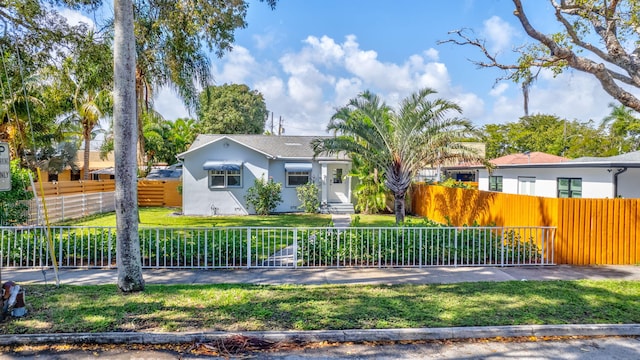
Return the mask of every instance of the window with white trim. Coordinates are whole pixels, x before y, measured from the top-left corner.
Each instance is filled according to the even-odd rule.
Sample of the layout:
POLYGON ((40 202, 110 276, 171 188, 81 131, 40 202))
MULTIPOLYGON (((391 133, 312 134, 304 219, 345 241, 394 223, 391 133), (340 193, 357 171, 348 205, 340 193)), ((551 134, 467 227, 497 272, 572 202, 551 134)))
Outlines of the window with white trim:
POLYGON ((310 171, 286 171, 286 186, 291 187, 299 186, 307 184, 310 180, 310 175, 311 175, 310 171))
POLYGON ((209 170, 209 187, 212 188, 239 187, 242 187, 242 172, 240 168, 236 170, 209 170))
POLYGON ((525 195, 530 195, 535 196, 535 186, 536 178, 534 177, 518 177, 518 194, 525 195))

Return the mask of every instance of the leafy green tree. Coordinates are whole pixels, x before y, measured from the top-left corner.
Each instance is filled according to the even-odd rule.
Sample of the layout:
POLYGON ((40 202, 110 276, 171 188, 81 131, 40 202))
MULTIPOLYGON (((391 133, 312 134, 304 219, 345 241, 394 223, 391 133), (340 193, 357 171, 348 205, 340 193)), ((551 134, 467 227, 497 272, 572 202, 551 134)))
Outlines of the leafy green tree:
POLYGON ((34 63, 29 59, 28 54, 14 48, 6 48, 2 47, 1 60, 2 71, 0 71, 0 140, 10 144, 12 158, 17 158, 25 156, 25 152, 34 146, 31 135, 31 129, 40 130, 40 134, 50 133, 52 121, 44 122, 36 114, 37 109, 43 108, 45 104, 41 95, 42 89, 42 80, 36 75, 37 71, 34 63))
POLYGON ((263 95, 256 90, 251 90, 247 85, 233 84, 226 84, 221 86, 211 86, 206 88, 200 95, 200 106, 198 112, 198 119, 197 126, 200 133, 223 134, 262 134, 264 131, 264 125, 268 114, 263 95))
POLYGON ((601 123, 601 127, 607 130, 612 146, 615 151, 614 155, 640 150, 640 119, 636 117, 636 112, 629 108, 622 105, 610 104, 611 114, 604 118, 601 123))
POLYGON ((491 159, 514 153, 521 153, 527 151, 538 151, 571 158, 585 156, 602 156, 608 153, 609 142, 603 134, 595 128, 592 121, 586 122, 570 121, 550 115, 539 114, 520 118, 517 122, 501 124, 487 124, 481 129, 482 135, 481 141, 486 143, 486 158, 491 159))
POLYGON ((282 198, 281 194, 282 184, 274 182, 272 178, 265 180, 264 177, 259 179, 255 179, 254 184, 251 188, 248 189, 245 198, 248 204, 254 208, 257 214, 262 215, 268 215, 282 202, 282 198))
POLYGON ((33 199, 33 192, 27 190, 30 183, 30 179, 31 171, 25 168, 21 168, 19 159, 11 160, 10 166, 11 172, 11 191, 0 191, 0 225, 5 226, 13 226, 27 223, 28 217, 28 205, 23 201, 33 199))
POLYGON ((525 92, 543 68, 549 69, 557 74, 569 68, 590 74, 598 81, 607 93, 624 105, 636 111, 640 111, 640 101, 635 90, 640 86, 640 31, 639 0, 586 0, 562 1, 550 0, 550 10, 560 26, 560 31, 553 33, 544 33, 531 22, 521 0, 512 0, 515 8, 513 13, 517 18, 528 36, 534 41, 528 45, 515 48, 519 55, 518 63, 504 63, 486 48, 484 40, 472 38, 463 30, 453 32, 458 37, 445 41, 461 45, 469 45, 480 49, 488 60, 475 62, 482 67, 495 67, 506 71, 505 77, 522 83, 525 92))
MULTIPOLYGON (((246 27, 246 13, 249 5, 247 0, 205 2, 193 0, 181 1, 179 7, 174 3, 161 0, 137 0, 135 4, 135 26, 137 58, 136 71, 136 91, 138 102, 138 116, 152 108, 153 91, 166 85, 177 93, 189 109, 193 110, 198 107, 198 88, 206 88, 212 84, 210 69, 209 51, 213 51, 219 57, 232 48, 235 37, 235 30, 246 27)), ((144 124, 139 122, 138 137, 140 154, 146 154, 143 132, 144 124)), ((276 0, 260 0, 267 3, 271 8, 275 8, 276 0)))
POLYGON ((96 38, 93 32, 89 32, 82 43, 69 56, 65 58, 60 68, 51 68, 49 72, 51 78, 54 82, 53 86, 61 93, 65 94, 66 102, 69 107, 68 111, 61 124, 68 126, 66 130, 80 135, 84 145, 83 157, 84 179, 89 180, 90 158, 90 142, 95 136, 95 131, 101 119, 109 115, 112 111, 112 95, 113 73, 112 69, 113 63, 110 43, 96 38))
MULTIPOLYGON (((114 146, 116 154, 116 210, 118 214, 116 220, 119 237, 118 248, 118 287, 125 292, 144 290, 144 282, 142 276, 137 221, 137 204, 134 199, 137 184, 132 169, 136 168, 135 133, 133 139, 134 149, 131 148, 131 130, 137 128, 137 140, 143 139, 142 124, 136 119, 141 99, 150 100, 148 89, 165 84, 177 86, 179 94, 188 100, 193 92, 193 80, 199 81, 205 86, 209 84, 209 69, 203 46, 213 49, 220 55, 231 46, 235 29, 246 26, 245 19, 247 2, 243 0, 231 2, 204 2, 189 0, 176 3, 159 0, 135 1, 135 10, 139 24, 134 27, 134 2, 130 0, 114 0, 114 64, 114 146), (136 43, 137 38, 144 46, 136 43)), ((266 0, 273 8, 276 0, 266 0)), ((143 143, 140 152, 145 153, 143 143)))
POLYGON ((394 196, 394 209, 397 224, 404 222, 406 194, 417 171, 428 165, 456 159, 473 160, 483 160, 474 151, 456 140, 467 136, 472 130, 470 123, 466 120, 447 116, 451 113, 461 113, 459 105, 443 99, 430 100, 427 98, 437 92, 427 88, 419 91, 404 99, 396 110, 389 107, 376 95, 367 91, 350 100, 349 104, 335 112, 327 128, 338 133, 334 138, 317 139, 313 143, 315 154, 345 152, 351 156, 355 154, 371 164, 372 168, 384 170, 385 184, 394 196))
POLYGON ((152 117, 146 123, 144 132, 147 154, 147 158, 150 164, 164 163, 171 164, 176 163, 176 154, 186 151, 195 138, 196 132, 194 128, 195 124, 194 119, 188 119, 180 118, 173 121, 163 119, 160 115, 154 112, 149 112, 142 115, 146 118, 152 117))

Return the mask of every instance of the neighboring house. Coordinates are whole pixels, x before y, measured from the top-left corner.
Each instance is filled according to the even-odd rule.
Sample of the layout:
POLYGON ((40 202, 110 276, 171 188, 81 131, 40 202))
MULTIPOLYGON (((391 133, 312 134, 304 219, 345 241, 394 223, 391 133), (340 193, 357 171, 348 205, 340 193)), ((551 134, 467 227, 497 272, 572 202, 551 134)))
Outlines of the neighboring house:
MULTIPOLYGON (((451 163, 437 165, 419 170, 415 180, 418 181, 440 181, 443 177, 450 178, 460 181, 471 182, 478 182, 477 171, 474 166, 480 164, 473 164, 462 162, 451 163)), ((476 152, 480 156, 484 159, 486 147, 484 142, 464 142, 463 144, 476 152)))
MULTIPOLYGON (((90 180, 97 180, 114 179, 114 157, 113 152, 109 153, 105 159, 101 159, 99 151, 90 151, 89 157, 90 175, 90 180)), ((50 173, 46 171, 42 171, 42 176, 45 181, 71 181, 82 180, 84 177, 84 150, 77 150, 75 163, 79 170, 75 171, 68 167, 59 173, 50 173)))
POLYGON ((297 197, 296 188, 310 181, 316 182, 320 188, 320 201, 332 212, 353 212, 351 201, 351 180, 348 175, 352 162, 345 156, 319 156, 315 158, 311 146, 311 141, 319 137, 305 136, 233 135, 199 135, 189 149, 177 156, 183 163, 183 214, 188 215, 219 215, 252 214, 256 211, 247 205, 245 198, 248 189, 252 187, 256 179, 271 179, 282 184, 282 201, 274 212, 299 212, 300 202, 297 197))
POLYGON ((495 165, 491 172, 484 168, 478 168, 479 178, 479 189, 483 190, 548 197, 601 198, 612 198, 616 197, 633 198, 640 198, 640 189, 636 179, 640 178, 640 151, 611 157, 587 157, 570 160, 565 158, 549 154, 533 152, 529 154, 514 154, 489 161, 495 165))

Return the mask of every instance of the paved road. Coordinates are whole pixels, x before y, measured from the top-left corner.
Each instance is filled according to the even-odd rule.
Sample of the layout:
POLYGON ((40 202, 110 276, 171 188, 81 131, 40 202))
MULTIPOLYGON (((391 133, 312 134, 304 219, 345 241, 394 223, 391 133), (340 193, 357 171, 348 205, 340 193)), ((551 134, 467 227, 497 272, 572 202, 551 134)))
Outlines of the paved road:
MULTIPOLYGON (((373 345, 369 344, 343 344, 318 346, 299 349, 291 349, 272 352, 258 352, 242 354, 239 358, 250 358, 270 360, 353 359, 367 360, 372 359, 382 360, 389 359, 456 359, 461 360, 490 359, 552 359, 556 360, 571 359, 591 360, 600 359, 640 359, 640 339, 627 337, 611 337, 609 338, 574 339, 558 341, 507 342, 496 341, 462 342, 437 342, 373 345)), ((80 359, 157 359, 161 360, 178 359, 228 359, 228 356, 210 356, 168 350, 158 351, 149 351, 129 350, 125 348, 117 348, 108 350, 79 350, 55 352, 51 351, 27 351, 16 353, 0 353, 0 360, 27 359, 57 359, 61 360, 80 359)))

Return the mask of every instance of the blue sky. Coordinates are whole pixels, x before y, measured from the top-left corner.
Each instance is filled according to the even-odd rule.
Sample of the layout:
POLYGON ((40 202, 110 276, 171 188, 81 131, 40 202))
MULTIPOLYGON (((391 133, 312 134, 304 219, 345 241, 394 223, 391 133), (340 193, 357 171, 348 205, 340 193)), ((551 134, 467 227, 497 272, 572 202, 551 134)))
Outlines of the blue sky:
MULTIPOLYGON (((484 38, 488 47, 506 61, 513 58, 512 49, 529 41, 513 14, 513 3, 509 0, 458 0, 438 1, 416 0, 280 0, 273 12, 266 4, 252 0, 248 12, 248 28, 237 31, 234 50, 220 59, 212 57, 215 84, 244 83, 263 94, 268 108, 276 117, 284 117, 285 133, 289 135, 306 135, 325 134, 328 121, 336 109, 361 92, 368 89, 378 94, 391 105, 420 88, 430 87, 438 91, 437 96, 456 102, 463 107, 463 115, 477 125, 516 121, 523 114, 521 93, 518 85, 507 81, 494 82, 503 73, 494 69, 479 69, 468 59, 485 60, 475 48, 437 43, 450 37, 448 31, 464 28, 473 29, 477 37, 484 38)), ((543 113, 583 121, 592 119, 598 122, 609 113, 608 104, 613 101, 590 76, 576 71, 568 71, 555 78, 545 71, 530 92, 530 114, 543 113)), ((524 0, 525 8, 533 24, 545 31, 551 31, 555 25, 551 4, 542 0, 524 0)), ((156 109, 167 119, 190 116, 179 100, 169 89, 158 89, 155 103, 156 109)))

